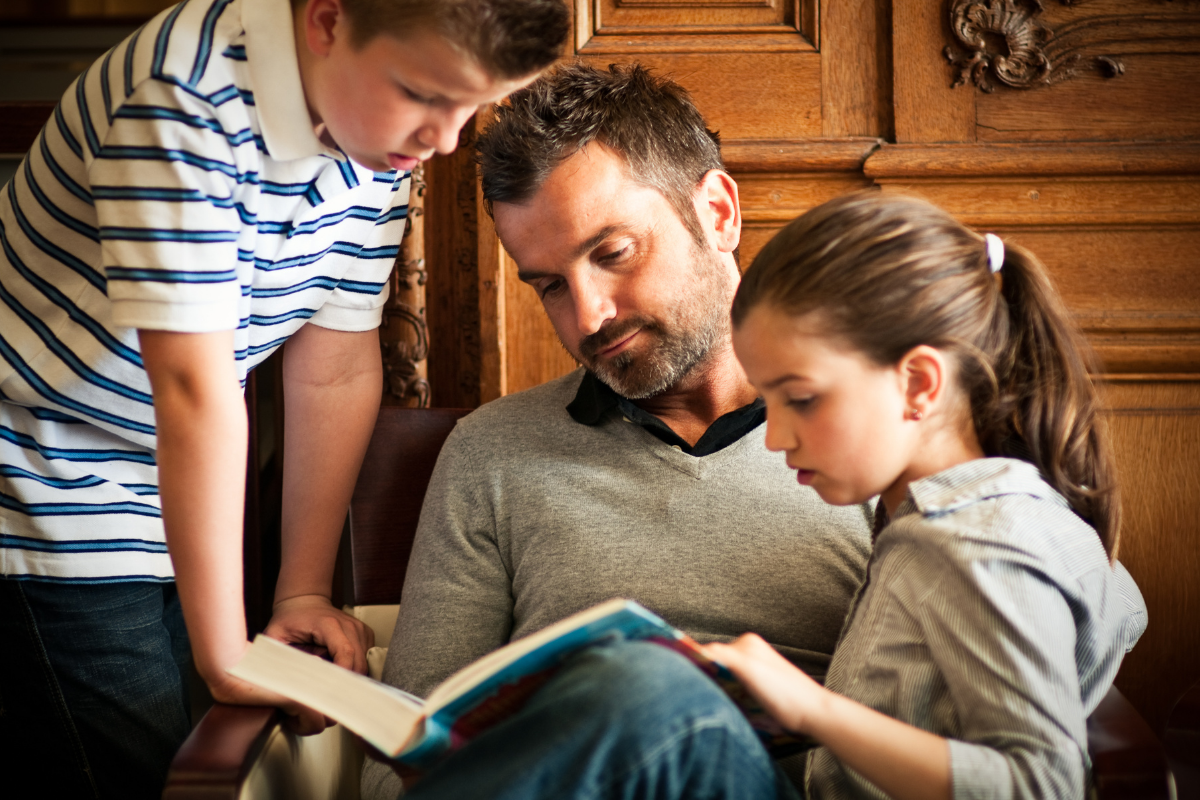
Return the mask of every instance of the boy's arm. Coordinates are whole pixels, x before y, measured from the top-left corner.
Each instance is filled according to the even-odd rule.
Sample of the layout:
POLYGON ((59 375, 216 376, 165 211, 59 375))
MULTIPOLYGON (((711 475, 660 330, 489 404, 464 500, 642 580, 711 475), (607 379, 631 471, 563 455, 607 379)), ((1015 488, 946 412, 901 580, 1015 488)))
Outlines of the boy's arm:
POLYGON ((280 696, 257 689, 224 673, 238 659, 248 645, 242 598, 242 539, 247 431, 246 413, 233 359, 233 332, 193 333, 141 330, 139 336, 142 358, 152 386, 156 419, 159 484, 164 526, 197 669, 217 700, 234 703, 277 705, 300 717, 301 732, 324 728, 324 717, 280 696))
POLYGON ((274 615, 265 632, 284 641, 311 641, 326 646, 337 664, 365 673, 365 651, 374 643, 371 629, 329 604, 334 563, 350 498, 377 415, 382 391, 382 369, 377 330, 351 332, 328 329, 309 323, 290 338, 284 352, 285 418, 281 569, 275 595, 274 615))

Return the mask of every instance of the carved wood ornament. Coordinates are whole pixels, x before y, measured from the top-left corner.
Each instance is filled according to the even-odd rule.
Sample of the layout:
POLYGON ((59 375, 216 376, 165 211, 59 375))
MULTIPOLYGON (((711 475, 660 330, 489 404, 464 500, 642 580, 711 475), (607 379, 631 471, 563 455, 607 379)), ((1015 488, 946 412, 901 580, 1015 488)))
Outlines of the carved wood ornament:
MULTIPOLYGON (((1045 9, 1044 0, 951 0, 950 25, 956 44, 945 48, 946 58, 959 69, 953 87, 970 82, 985 92, 993 91, 997 83, 1020 90, 1055 83, 1093 70, 1108 79, 1123 75, 1126 67, 1118 54, 1200 52, 1200 21, 1196 14, 1144 13, 1143 4, 1132 4, 1128 14, 1101 14, 1081 17, 1051 29, 1037 18, 1045 9)), ((1078 7, 1078 0, 1058 0, 1060 5, 1078 7)))
POLYGON ((384 404, 424 408, 430 405, 430 389, 426 372, 426 361, 429 350, 428 328, 425 313, 425 287, 427 276, 425 266, 423 225, 425 185, 423 166, 419 165, 412 173, 407 229, 392 275, 391 295, 385 307, 380 333, 384 375, 384 404))

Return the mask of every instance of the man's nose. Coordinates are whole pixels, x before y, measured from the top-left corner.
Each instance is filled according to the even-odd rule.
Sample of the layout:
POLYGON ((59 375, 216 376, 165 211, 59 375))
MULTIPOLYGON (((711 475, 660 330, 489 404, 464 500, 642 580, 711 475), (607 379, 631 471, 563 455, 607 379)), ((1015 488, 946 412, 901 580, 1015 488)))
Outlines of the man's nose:
POLYGON ((585 278, 576 282, 573 293, 577 320, 581 336, 586 336, 596 333, 607 322, 616 316, 616 305, 609 292, 605 291, 604 287, 596 282, 585 278))
POLYGON ((460 107, 456 106, 448 109, 439 109, 431 111, 424 126, 419 130, 417 138, 424 147, 432 148, 440 154, 448 154, 456 150, 461 129, 476 112, 477 108, 473 106, 460 107))

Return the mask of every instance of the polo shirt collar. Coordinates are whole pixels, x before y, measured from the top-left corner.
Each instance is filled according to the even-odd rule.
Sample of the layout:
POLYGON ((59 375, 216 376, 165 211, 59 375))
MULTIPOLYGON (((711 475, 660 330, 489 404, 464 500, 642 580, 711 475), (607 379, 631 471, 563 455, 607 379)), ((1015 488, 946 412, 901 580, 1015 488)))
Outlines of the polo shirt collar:
POLYGON ((249 69, 260 128, 268 152, 275 160, 284 161, 330 154, 316 135, 308 110, 300 75, 293 31, 293 18, 289 0, 243 0, 242 21, 246 36, 247 65, 249 69))
POLYGON ((731 411, 714 421, 694 447, 680 437, 660 419, 639 407, 618 393, 589 371, 586 371, 574 398, 566 408, 570 416, 578 423, 591 426, 599 424, 609 411, 616 409, 629 422, 638 425, 665 443, 696 457, 703 457, 733 444, 765 421, 765 404, 761 397, 741 408, 731 411))

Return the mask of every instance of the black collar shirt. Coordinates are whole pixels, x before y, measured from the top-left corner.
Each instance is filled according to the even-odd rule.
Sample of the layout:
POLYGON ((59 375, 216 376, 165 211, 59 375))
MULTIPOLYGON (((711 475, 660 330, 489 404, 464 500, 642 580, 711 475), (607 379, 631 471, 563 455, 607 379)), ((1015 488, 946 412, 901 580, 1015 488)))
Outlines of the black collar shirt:
POLYGON ((585 373, 575 397, 567 407, 567 411, 576 422, 589 426, 599 424, 610 410, 617 409, 627 421, 640 426, 665 443, 695 457, 702 457, 717 452, 739 440, 764 422, 766 415, 764 401, 760 398, 747 405, 727 413, 713 422, 694 446, 690 445, 661 420, 619 394, 589 371, 585 373))

